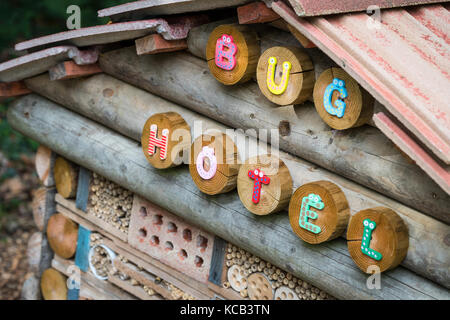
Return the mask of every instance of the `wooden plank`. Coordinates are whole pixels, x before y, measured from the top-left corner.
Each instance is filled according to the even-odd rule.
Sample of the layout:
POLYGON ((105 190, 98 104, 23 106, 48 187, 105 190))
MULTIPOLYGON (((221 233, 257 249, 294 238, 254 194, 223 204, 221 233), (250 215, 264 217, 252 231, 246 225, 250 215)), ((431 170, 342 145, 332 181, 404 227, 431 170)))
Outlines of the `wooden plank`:
POLYGON ((130 263, 126 263, 119 260, 120 259, 114 259, 114 266, 121 272, 129 276, 137 281, 141 284, 152 288, 155 292, 159 294, 164 298, 169 300, 173 300, 172 296, 169 289, 160 284, 155 283, 156 277, 152 275, 144 270, 139 270, 137 267, 130 263))
MULTIPOLYGON (((81 272, 81 283, 80 290, 85 283, 92 287, 96 288, 103 295, 97 300, 136 300, 133 296, 114 285, 106 281, 102 281, 94 277, 95 276, 88 272, 81 272)), ((55 255, 54 259, 52 261, 51 266, 68 277, 72 276, 69 273, 69 267, 74 264, 74 260, 67 260, 62 258, 55 255)))
POLYGON ((73 61, 66 61, 61 63, 60 63, 53 67, 49 69, 49 76, 51 81, 58 80, 63 80, 76 78, 83 77, 99 73, 103 72, 102 71, 98 64, 80 65, 75 64, 73 61))
POLYGON ((384 113, 380 112, 373 116, 374 121, 378 128, 390 139, 404 152, 412 159, 438 184, 440 185, 443 190, 450 194, 450 165, 441 164, 430 156, 418 143, 413 140, 409 134, 408 134, 384 113))
POLYGON ((76 208, 80 209, 81 211, 86 212, 88 204, 89 192, 91 173, 90 171, 82 167, 80 167, 78 175, 77 193, 76 196, 76 208))
POLYGON ((161 35, 157 34, 152 34, 135 40, 137 55, 150 54, 154 54, 166 52, 170 52, 183 50, 187 48, 187 43, 185 39, 179 40, 171 40, 169 41, 164 39, 161 35))
MULTIPOLYGON (((152 114, 171 111, 180 114, 192 128, 191 133, 194 140, 200 132, 207 132, 211 130, 226 132, 228 128, 208 118, 157 97, 105 75, 100 75, 76 85, 77 91, 68 90, 69 86, 51 86, 46 84, 42 93, 62 103, 67 107, 111 128, 135 140, 140 142, 141 130, 145 122, 152 114), (115 88, 115 93, 110 99, 109 108, 105 110, 99 107, 104 98, 102 92, 111 88, 115 88), (195 123, 202 123, 202 130, 194 130, 195 123), (126 101, 120 98, 124 96, 131 98, 126 101)), ((391 208, 399 214, 408 226, 410 234, 410 251, 403 263, 403 265, 415 272, 441 283, 448 281, 448 262, 449 257, 448 242, 444 241, 449 233, 449 227, 445 224, 428 217, 423 214, 382 195, 321 168, 287 154, 280 152, 280 157, 287 165, 294 181, 294 188, 313 181, 328 180, 337 184, 344 192, 349 203, 352 214, 364 209, 379 206, 386 206, 391 208)), ((380 154, 391 152, 398 155, 400 163, 412 166, 395 147, 385 149, 384 144, 390 143, 378 130, 372 129, 366 133, 372 138, 364 141, 371 145, 350 148, 352 149, 372 151, 379 150, 380 154), (369 148, 373 143, 375 148, 369 148)), ((249 137, 248 141, 238 130, 233 137, 238 146, 240 156, 243 160, 256 154, 248 154, 259 149, 255 147, 256 140, 249 137)), ((415 180, 415 188, 422 188, 426 182, 426 174, 421 175, 425 180, 415 179, 411 172, 407 171, 402 179, 411 183, 415 180)), ((339 148, 347 148, 348 152, 354 152, 347 147, 352 145, 349 141, 338 136, 328 136, 336 142, 339 148)), ((40 83, 45 80, 38 77, 33 82, 40 83)), ((294 117, 293 113, 287 113, 285 118, 294 117)), ((443 208, 448 208, 448 202, 443 201, 443 208)), ((399 164, 398 170, 404 170, 404 166, 399 164)), ((374 157, 368 157, 367 160, 370 164, 374 157)), ((326 142, 328 150, 334 147, 326 142)), ((354 159, 358 159, 358 153, 354 153, 354 159)), ((393 165, 386 161, 383 166, 393 165)), ((385 179, 380 171, 380 179, 385 179)), ((273 109, 272 116, 277 113, 273 109)), ((392 171, 392 175, 400 173, 392 171)), ((308 119, 313 119, 302 113, 308 119)), ((367 170, 373 170, 367 165, 367 170)), ((425 187, 422 192, 428 192, 425 187)), ((388 156, 385 160, 392 160, 388 156)), ((447 196, 442 190, 442 195, 447 196)), ((363 132, 359 129, 359 135, 363 132)), ((328 151, 324 147, 323 152, 328 151)), ((258 151, 263 152, 264 148, 258 151)))
POLYGON ((66 31, 29 40, 21 42, 15 45, 15 50, 19 51, 34 48, 40 48, 51 45, 69 44, 79 47, 94 46, 139 38, 151 33, 159 33, 167 40, 176 40, 186 38, 190 28, 197 25, 208 22, 208 18, 204 15, 196 15, 192 16, 181 17, 174 19, 165 19, 159 18, 108 24, 66 31))
MULTIPOLYGON (((162 171, 149 166, 138 144, 96 123, 36 96, 31 95, 20 98, 8 110, 8 121, 13 128, 38 141, 43 140, 56 152, 120 185, 196 225, 242 247, 263 259, 287 271, 338 298, 351 299, 450 299, 449 290, 430 281, 402 267, 390 271, 382 276, 382 288, 378 290, 371 290, 366 287, 367 275, 361 272, 353 262, 347 250, 346 240, 338 239, 316 246, 312 246, 300 240, 290 229, 287 214, 277 214, 258 217, 245 210, 236 193, 231 192, 215 197, 208 197, 198 190, 185 166, 180 166, 162 171)), ((313 172, 317 169, 305 164, 305 170, 298 173, 313 172)), ((434 221, 423 216, 423 228, 434 221)), ((419 240, 433 232, 424 230, 419 236, 419 240)), ((448 279, 448 264, 446 264, 447 274, 442 282, 448 279)), ((339 183, 339 179, 329 179, 339 183)), ((427 252, 425 260, 431 256, 427 252)), ((149 270, 153 275, 159 273, 149 270)), ((397 210, 395 205, 390 207, 397 210)))
MULTIPOLYGON (((231 88, 223 86, 210 76, 207 63, 183 52, 175 52, 170 54, 137 56, 132 47, 103 53, 100 62, 104 72, 190 109, 229 126, 247 131, 249 135, 256 136, 263 129, 267 129, 267 134, 260 134, 259 138, 263 141, 277 140, 277 134, 280 135, 280 123, 288 121, 290 129, 290 133, 281 137, 277 142, 280 149, 305 159, 365 186, 382 193, 407 205, 446 222, 450 222, 448 211, 450 196, 446 193, 418 167, 407 162, 392 143, 378 130, 368 126, 337 132, 328 127, 320 118, 313 105, 306 102, 300 106, 277 107, 264 98, 256 84, 251 82, 231 88), (192 78, 192 74, 205 74, 194 81, 185 81, 192 78), (157 83, 150 79, 158 79, 157 83), (430 194, 437 195, 430 198, 430 194)), ((27 86, 32 87, 28 81, 27 86)))
POLYGON ((58 204, 56 208, 58 212, 59 212, 65 215, 69 218, 80 224, 81 218, 89 222, 89 225, 86 225, 92 230, 104 230, 113 235, 117 238, 127 243, 127 235, 119 230, 113 227, 105 221, 92 215, 87 214, 81 210, 77 209, 74 202, 63 198, 63 197, 56 193, 55 200, 58 204))
POLYGON ((266 6, 263 2, 254 2, 243 6, 238 7, 237 10, 238 19, 240 24, 249 24, 271 22, 282 18, 271 9, 266 6))
POLYGON ((77 248, 75 258, 75 265, 79 267, 83 272, 87 272, 88 271, 89 261, 88 257, 90 248, 90 239, 91 231, 87 229, 81 225, 79 225, 78 230, 77 248))
POLYGON ((32 91, 28 89, 24 83, 24 82, 20 81, 16 81, 14 82, 0 83, 0 99, 14 97, 20 96, 22 95, 31 93, 32 91))
POLYGON ((94 49, 90 50, 79 50, 75 47, 71 46, 57 46, 28 54, 2 63, 0 63, 0 81, 6 82, 10 82, 22 80, 45 72, 52 67, 60 62, 70 59, 74 60, 76 64, 91 64, 96 62, 98 57, 98 51, 94 49))
POLYGON ((211 262, 210 273, 208 280, 213 283, 220 287, 222 284, 222 276, 223 266, 225 258, 225 253, 227 242, 220 238, 216 236, 214 240, 214 244, 211 262))

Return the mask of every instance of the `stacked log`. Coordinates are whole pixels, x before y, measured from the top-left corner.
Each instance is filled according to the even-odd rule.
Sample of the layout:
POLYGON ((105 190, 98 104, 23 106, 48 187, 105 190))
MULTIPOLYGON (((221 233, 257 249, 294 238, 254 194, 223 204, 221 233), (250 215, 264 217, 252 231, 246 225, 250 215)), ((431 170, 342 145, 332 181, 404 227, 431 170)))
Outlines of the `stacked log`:
MULTIPOLYGON (((280 223, 288 223, 286 217, 281 215, 270 215, 264 218, 264 223, 243 211, 239 211, 239 221, 236 221, 236 208, 240 207, 240 202, 235 193, 228 193, 221 196, 220 200, 210 201, 201 194, 195 192, 196 188, 186 168, 178 167, 172 168, 169 175, 165 172, 149 167, 138 146, 132 141, 80 116, 42 99, 38 102, 31 96, 19 101, 8 113, 10 123, 16 128, 38 140, 43 136, 42 131, 47 133, 46 139, 55 151, 117 183, 124 185, 132 191, 143 195, 192 222, 209 230, 214 230, 220 236, 232 242, 245 243, 245 248, 272 263, 276 260, 278 265, 287 269, 297 276, 301 275, 316 286, 325 289, 336 297, 382 298, 393 297, 391 292, 380 290, 368 293, 365 284, 365 278, 353 267, 341 262, 337 265, 336 261, 348 261, 349 257, 339 248, 344 241, 333 241, 320 248, 320 255, 297 240, 293 234, 275 226, 280 223), (205 219, 202 207, 208 206, 208 214, 215 212, 214 219, 205 219), (249 235, 247 230, 259 230, 249 235), (270 235, 273 240, 268 241, 265 237, 270 235), (278 242, 274 239, 283 239, 282 243, 278 242), (40 125, 33 125, 36 120, 40 125), (108 148, 101 147, 106 143, 108 148), (152 184, 144 183, 151 180, 152 184), (64 121, 69 118, 74 121, 64 121), (108 163, 107 169, 103 164, 108 163), (186 191, 189 196, 185 199, 186 191), (327 257, 328 253, 333 259, 327 257)), ((389 277, 383 279, 388 283, 394 281, 388 287, 392 290, 396 290, 396 297, 446 297, 446 291, 401 267, 391 271, 389 277), (410 286, 401 286, 401 291, 397 279, 401 279, 402 283, 410 283, 410 286), (418 287, 411 284, 417 281, 427 285, 418 287)))
MULTIPOLYGON (((45 95, 69 108, 109 127, 137 141, 141 140, 141 130, 145 123, 145 119, 155 113, 171 111, 180 114, 191 127, 193 139, 202 132, 194 132, 195 121, 201 121, 203 131, 225 132, 228 128, 216 122, 169 102, 119 81, 104 75, 98 75, 82 82, 74 80, 57 84, 53 82, 49 83, 44 77, 38 77, 27 81, 31 87, 45 95), (115 87, 114 94, 105 99, 103 92, 115 87), (123 96, 131 97, 128 103, 119 97, 123 96), (102 107, 105 103, 109 104, 107 111, 102 107), (46 81, 46 86, 40 86, 46 81)), ((415 272, 443 283, 447 282, 446 267, 445 259, 438 258, 448 256, 439 252, 447 252, 447 245, 443 242, 448 232, 448 227, 444 224, 428 218, 416 211, 391 200, 320 168, 308 164, 297 158, 281 153, 281 158, 287 165, 294 181, 294 188, 311 181, 328 180, 333 181, 338 184, 345 193, 351 209, 351 215, 367 207, 388 206, 400 214, 407 224, 410 234, 410 251, 403 264, 415 272), (425 225, 430 226, 435 232, 429 233, 424 230, 425 225), (432 255, 437 260, 429 260, 423 258, 432 255), (423 264, 427 261, 427 267, 423 264)), ((242 158, 254 156, 251 152, 257 148, 247 147, 246 140, 239 137, 239 132, 235 141, 242 143, 237 145, 242 158)), ((418 182, 418 187, 425 187, 424 183, 418 182)), ((376 139, 384 139, 381 135, 376 139)), ((255 141, 251 139, 252 143, 256 145, 255 141)), ((117 182, 121 184, 121 177, 117 182)), ((350 144, 346 140, 345 145, 350 144)))

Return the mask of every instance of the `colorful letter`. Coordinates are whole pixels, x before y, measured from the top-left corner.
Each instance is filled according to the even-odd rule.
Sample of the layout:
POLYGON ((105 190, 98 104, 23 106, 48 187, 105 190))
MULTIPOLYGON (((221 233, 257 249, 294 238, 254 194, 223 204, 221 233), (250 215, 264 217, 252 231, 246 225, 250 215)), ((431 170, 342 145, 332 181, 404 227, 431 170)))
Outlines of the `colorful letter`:
POLYGON ((160 149, 160 159, 162 160, 166 159, 167 155, 168 138, 169 134, 169 130, 167 129, 163 129, 162 131, 162 135, 161 139, 156 138, 157 132, 157 126, 156 124, 152 124, 150 128, 149 142, 148 147, 148 154, 151 156, 156 152, 154 148, 159 147, 160 149))
POLYGON ((362 242, 361 249, 362 253, 378 261, 382 259, 382 254, 370 248, 370 244, 373 230, 377 227, 375 222, 370 220, 371 219, 365 219, 363 222, 364 229, 362 242))
POLYGON ((224 34, 216 41, 215 58, 215 62, 216 66, 222 69, 229 71, 234 69, 236 62, 235 56, 237 52, 237 47, 234 42, 232 36, 224 34))
POLYGON ((275 75, 275 71, 277 63, 276 57, 270 57, 268 61, 269 65, 268 64, 267 79, 267 85, 270 92, 277 95, 281 95, 286 89, 288 84, 290 71, 292 67, 291 63, 288 61, 283 62, 283 71, 281 81, 277 86, 274 79, 275 75))
POLYGON ((216 173, 217 169, 217 159, 215 155, 214 149, 207 146, 203 147, 201 152, 198 154, 197 159, 196 165, 197 171, 201 178, 208 180, 214 177, 216 173), (207 171, 205 170, 203 165, 205 157, 209 159, 209 170, 207 171))
POLYGON ((270 178, 266 176, 265 176, 264 172, 261 171, 257 169, 253 170, 249 170, 248 175, 251 179, 255 180, 254 183, 253 193, 252 198, 252 202, 256 204, 259 202, 262 185, 263 184, 269 184, 270 182, 270 178))
POLYGON ((322 201, 320 196, 312 193, 307 196, 303 197, 302 202, 299 219, 299 223, 300 227, 305 229, 316 234, 321 233, 321 229, 319 226, 315 225, 308 221, 308 219, 318 219, 318 213, 310 209, 310 206, 320 210, 324 209, 324 204, 322 201))
POLYGON ((331 115, 335 115, 339 118, 343 117, 345 112, 346 104, 342 99, 344 99, 348 97, 347 89, 345 87, 345 81, 338 79, 339 78, 334 78, 331 84, 328 85, 325 91, 323 100, 326 111, 331 115), (339 91, 340 96, 335 102, 336 109, 332 104, 332 95, 334 91, 339 91))

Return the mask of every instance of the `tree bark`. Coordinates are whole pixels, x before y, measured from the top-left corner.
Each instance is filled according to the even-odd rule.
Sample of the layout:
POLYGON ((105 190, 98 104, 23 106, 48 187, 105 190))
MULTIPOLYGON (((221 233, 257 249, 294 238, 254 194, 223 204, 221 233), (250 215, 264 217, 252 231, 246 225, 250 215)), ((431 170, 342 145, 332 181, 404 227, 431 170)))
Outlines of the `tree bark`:
MULTIPOLYGON (((8 111, 8 121, 15 129, 40 142, 44 142, 56 152, 148 199, 192 223, 197 225, 271 262, 339 298, 350 299, 450 299, 449 291, 401 267, 391 271, 383 279, 383 287, 379 290, 369 290, 366 286, 366 276, 358 270, 352 261, 346 248, 345 240, 337 239, 319 246, 312 246, 300 241, 290 229, 286 212, 262 217, 256 216, 245 210, 236 193, 229 193, 211 197, 200 192, 191 178, 187 166, 181 166, 165 170, 157 170, 148 164, 138 144, 94 122, 35 95, 29 95, 16 101, 8 111)), ((300 175, 310 170, 314 171, 308 163, 298 160, 300 175)), ((448 272, 447 260, 444 256, 444 266, 448 272)), ((429 259, 429 253, 427 249, 424 259, 429 259)))

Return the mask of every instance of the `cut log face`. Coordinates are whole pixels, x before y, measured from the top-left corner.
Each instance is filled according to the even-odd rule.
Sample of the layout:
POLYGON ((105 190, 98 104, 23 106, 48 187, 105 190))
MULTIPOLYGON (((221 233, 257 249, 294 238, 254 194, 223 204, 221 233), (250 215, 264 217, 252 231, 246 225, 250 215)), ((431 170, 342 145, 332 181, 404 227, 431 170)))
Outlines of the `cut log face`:
POLYGON ((259 56, 260 56, 260 48, 257 33, 247 26, 235 24, 217 26, 211 33, 206 48, 206 57, 211 74, 219 81, 226 85, 232 85, 248 81, 255 74, 259 56))
POLYGON ((260 56, 257 68, 257 81, 261 91, 267 99, 279 105, 289 105, 302 103, 312 96, 314 84, 314 67, 309 57, 301 49, 293 47, 281 47, 277 46, 268 49, 260 56))
POLYGON ((41 290, 44 300, 67 300, 67 295, 68 291, 67 287, 66 282, 67 277, 53 268, 49 268, 42 273, 41 280, 41 290))
POLYGON ((237 148, 233 141, 225 134, 221 134, 216 136, 202 135, 197 138, 191 146, 189 169, 193 180, 197 186, 202 192, 211 195, 223 193, 233 190, 237 184, 237 177, 239 170, 239 161, 237 148))
POLYGON ((179 165, 182 163, 184 153, 189 151, 191 140, 190 127, 180 115, 174 112, 153 114, 146 122, 144 126, 141 138, 142 149, 149 163, 154 167, 160 169, 164 169, 179 165))
POLYGON ((62 258, 67 259, 71 258, 75 255, 77 243, 78 235, 78 225, 74 222, 63 215, 58 213, 51 216, 48 222, 47 231, 47 236, 50 246, 55 253, 62 258))
POLYGON ((373 265, 379 267, 381 272, 392 269, 399 265, 405 257, 407 253, 409 244, 408 230, 402 219, 393 210, 383 207, 377 207, 360 211, 352 217, 348 226, 347 235, 347 239, 348 249, 352 258, 358 267, 365 273, 372 273, 367 269, 373 265))
POLYGON ((303 185, 296 190, 291 199, 289 207, 289 217, 291 226, 295 233, 303 240, 311 244, 317 244, 337 238, 342 234, 347 226, 350 215, 349 205, 343 191, 334 183, 327 181, 318 181, 303 185))
POLYGON ((251 300, 273 300, 274 295, 272 287, 270 282, 267 278, 263 273, 254 273, 248 277, 248 294, 251 300))
POLYGON ((52 159, 52 150, 47 147, 43 145, 40 145, 37 150, 35 158, 35 166, 36 172, 39 178, 43 185, 48 187, 54 185, 53 177, 51 173, 52 159))
POLYGON ((350 76, 342 69, 334 67, 326 70, 320 75, 315 84, 313 96, 316 109, 321 118, 325 122, 331 127, 335 129, 342 130, 363 125, 369 121, 372 117, 373 113, 374 100, 372 96, 366 91, 350 76))
POLYGON ((55 161, 54 169, 54 173, 55 185, 58 193, 66 199, 75 197, 76 195, 78 179, 78 169, 76 165, 61 157, 58 157, 55 161))
POLYGON ((273 155, 263 155, 250 158, 240 167, 238 177, 238 192, 240 200, 249 211, 257 215, 265 215, 279 211, 286 207, 292 194, 292 188, 293 184, 291 176, 288 169, 282 160, 273 155))

